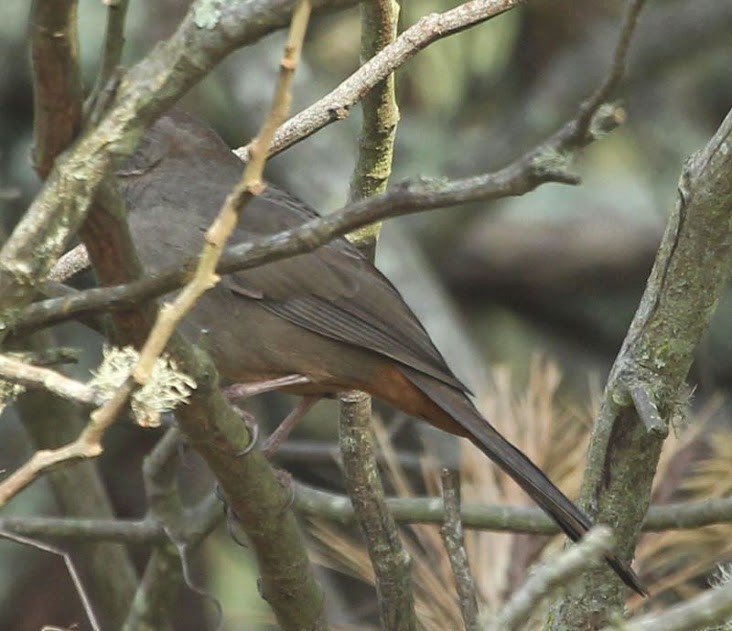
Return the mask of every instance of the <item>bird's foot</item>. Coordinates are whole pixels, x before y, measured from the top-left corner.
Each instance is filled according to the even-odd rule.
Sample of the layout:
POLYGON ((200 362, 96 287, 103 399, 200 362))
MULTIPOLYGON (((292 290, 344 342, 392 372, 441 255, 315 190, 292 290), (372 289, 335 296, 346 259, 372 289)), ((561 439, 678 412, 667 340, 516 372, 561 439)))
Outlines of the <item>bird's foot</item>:
POLYGON ((242 547, 248 547, 247 543, 240 538, 237 532, 237 527, 240 520, 235 510, 230 505, 219 483, 217 481, 214 491, 217 498, 222 502, 224 514, 225 514, 226 518, 227 531, 232 540, 238 545, 242 547))
POLYGON ((249 444, 237 453, 237 457, 241 457, 247 455, 256 447, 259 436, 259 426, 254 415, 246 411, 235 405, 231 406, 240 417, 249 431, 250 439, 249 444))
POLYGON ((274 472, 278 481, 288 493, 287 499, 282 508, 282 513, 291 508, 294 503, 295 495, 295 490, 292 475, 288 472, 282 469, 278 469, 274 472))

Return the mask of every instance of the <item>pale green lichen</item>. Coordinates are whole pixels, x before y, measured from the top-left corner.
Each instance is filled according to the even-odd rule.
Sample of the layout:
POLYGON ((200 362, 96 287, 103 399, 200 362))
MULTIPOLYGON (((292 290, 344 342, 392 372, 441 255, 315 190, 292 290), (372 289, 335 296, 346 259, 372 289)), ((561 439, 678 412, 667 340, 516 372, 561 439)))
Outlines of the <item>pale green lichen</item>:
POLYGON ((7 405, 13 401, 27 389, 22 385, 2 379, 0 379, 0 414, 7 405))
MULTIPOLYGON (((174 361, 166 355, 157 359, 148 383, 134 393, 131 402, 131 406, 135 420, 140 425, 146 427, 155 427, 159 425, 161 414, 187 402, 192 390, 196 388, 196 383, 191 377, 179 371, 174 361)), ((111 398, 116 390, 124 383, 137 363, 139 356, 136 350, 131 347, 119 348, 105 348, 103 352, 103 361, 89 383, 106 399, 111 398)))
POLYGON ((222 14, 220 7, 220 0, 199 0, 194 8, 193 16, 195 25, 200 28, 211 30, 215 28, 222 14))

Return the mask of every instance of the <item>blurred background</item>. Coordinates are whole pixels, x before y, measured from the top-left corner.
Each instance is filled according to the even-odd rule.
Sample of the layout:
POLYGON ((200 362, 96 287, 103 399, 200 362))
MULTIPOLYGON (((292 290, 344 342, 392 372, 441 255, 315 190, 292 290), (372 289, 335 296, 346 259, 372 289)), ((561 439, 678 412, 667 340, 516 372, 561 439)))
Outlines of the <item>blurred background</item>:
MULTIPOLYGON (((707 142, 732 104, 732 3, 715 0, 652 0, 642 14, 620 98, 627 113, 627 124, 585 150, 576 166, 584 181, 577 187, 547 185, 524 197, 431 212, 385 223, 376 263, 398 286, 461 378, 473 388, 483 409, 570 490, 578 488, 579 474, 564 462, 569 449, 579 467, 594 406, 641 295, 676 192, 676 185, 684 160, 707 142)), ((402 121, 398 130, 392 183, 418 175, 460 177, 496 169, 544 139, 572 116, 605 74, 617 38, 622 1, 536 0, 517 10, 429 47, 396 74, 402 121)), ((732 468, 724 432, 729 423, 728 389, 732 384, 732 296, 721 302, 715 321, 700 349, 689 385, 694 389, 690 433, 679 426, 659 477, 659 500, 707 492, 716 482, 688 482, 712 457, 732 468)), ((40 186, 30 162, 33 114, 27 35, 28 3, 12 0, 0 4, 0 237, 4 238, 40 186)), ((233 147, 246 144, 257 129, 270 101, 285 35, 279 33, 233 55, 182 100, 185 107, 211 123, 233 147)), ((45 623, 85 625, 73 588, 60 559, 0 541, 0 629, 36 630, 45 623)), ((357 107, 349 119, 333 125, 270 161, 267 177, 324 212, 339 208, 346 199, 360 123, 357 107)), ((477 467, 463 483, 480 489, 490 480, 498 490, 483 501, 526 501, 499 476, 440 433, 420 429, 379 406, 385 424, 381 437, 401 454, 415 493, 433 491, 435 463, 477 467), (414 455, 427 450, 432 468, 414 455)), ((224 606, 226 628, 267 628, 269 614, 258 596, 250 551, 237 547, 220 528, 196 554, 195 573, 224 606)), ((314 19, 295 84, 294 113, 333 89, 358 67, 359 14, 357 9, 314 19)), ((109 433, 107 450, 98 463, 118 517, 141 517, 146 511, 139 464, 160 434, 121 422, 109 433)), ((321 404, 278 457, 277 464, 312 485, 342 491, 335 448, 334 404, 321 404)), ((309 523, 322 565, 337 568, 323 573, 335 622, 365 629, 376 613, 366 574, 338 562, 338 556, 328 545, 327 525, 309 523)), ((543 547, 516 536, 507 547, 497 535, 475 536, 473 560, 490 551, 515 550, 492 562, 480 595, 487 604, 497 604, 543 547), (526 560, 517 571, 515 551, 522 550, 526 560)), ((177 0, 130 4, 125 64, 132 64, 174 29, 190 3, 177 0)), ((61 404, 32 396, 0 419, 0 468, 11 471, 35 450, 31 417, 39 408, 57 415, 61 404)), ((706 581, 712 562, 669 582, 681 561, 656 559, 678 544, 659 537, 649 543, 647 569, 663 583, 666 601, 688 593, 688 580, 706 581)), ((99 360, 101 340, 79 324, 67 324, 45 334, 36 344, 80 347, 84 353, 68 373, 84 379, 99 360)), ((79 23, 84 74, 90 87, 96 74, 105 14, 101 1, 81 1, 79 23)), ((48 480, 41 480, 13 501, 0 516, 58 514, 58 498, 48 480)), ((174 629, 203 629, 216 616, 210 603, 183 590, 174 629)), ((200 498, 213 484, 195 453, 185 454, 181 482, 189 499, 200 498)), ((418 0, 402 5, 400 30, 412 25, 422 15, 454 6, 437 0, 418 0)), ((283 417, 292 401, 271 397, 253 402, 253 410, 264 427, 283 417)), ((721 562, 729 552, 730 529, 693 541, 721 562)), ((417 554, 432 555, 429 536, 409 530, 417 554)), ((135 560, 142 569, 148 550, 134 548, 135 560)), ((435 617, 435 628, 450 628, 448 618, 435 617)), ((343 542, 356 533, 340 533, 343 542)))

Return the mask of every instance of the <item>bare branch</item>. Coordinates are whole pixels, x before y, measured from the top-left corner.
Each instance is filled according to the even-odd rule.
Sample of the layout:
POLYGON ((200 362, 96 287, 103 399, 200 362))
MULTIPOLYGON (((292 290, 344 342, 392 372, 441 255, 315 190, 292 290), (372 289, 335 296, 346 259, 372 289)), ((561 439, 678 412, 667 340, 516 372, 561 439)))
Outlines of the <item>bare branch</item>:
POLYGON ((178 449, 181 433, 175 428, 170 428, 158 442, 155 448, 143 461, 143 479, 151 517, 160 524, 168 537, 162 544, 156 546, 148 561, 142 580, 139 584, 131 607, 123 627, 123 631, 133 631, 140 628, 162 629, 166 626, 170 616, 170 608, 182 582, 184 574, 183 565, 187 561, 184 555, 185 543, 180 537, 184 524, 184 512, 177 486, 178 449))
MULTIPOLYGON (((0 529, 30 537, 42 537, 72 541, 112 541, 134 544, 156 544, 165 541, 167 537, 161 523, 149 517, 139 520, 62 518, 46 517, 12 517, 0 518, 0 529)), ((461 505, 461 520, 465 528, 537 535, 554 535, 559 533, 558 527, 539 509, 531 507, 490 505, 470 503, 461 505)), ((681 502, 650 507, 643 528, 643 532, 661 532, 669 530, 694 529, 704 526, 732 523, 732 498, 681 502)), ((355 516, 349 496, 331 493, 295 483, 295 508, 302 514, 326 519, 342 525, 355 524, 355 516)), ((445 520, 444 502, 438 497, 416 498, 388 497, 385 501, 395 521, 401 524, 420 523, 443 524, 445 520)), ((186 531, 185 538, 189 545, 194 545, 222 519, 219 500, 212 494, 202 501, 196 508, 186 511, 186 531)))
POLYGON ((61 397, 88 405, 100 405, 103 401, 102 397, 92 387, 64 375, 56 371, 26 363, 11 356, 0 354, 0 377, 28 387, 41 387, 61 397))
POLYGON ((384 499, 384 492, 378 472, 374 455, 374 442, 371 423, 371 398, 363 392, 352 391, 341 395, 341 411, 339 421, 339 433, 345 482, 357 521, 366 539, 366 544, 374 571, 381 624, 383 628, 398 631, 412 631, 417 629, 411 573, 411 558, 401 542, 396 524, 390 514, 384 499))
MULTIPOLYGON (((637 537, 650 500, 651 488, 662 445, 662 437, 646 430, 628 393, 629 385, 642 385, 653 397, 661 417, 670 418, 677 409, 679 397, 699 343, 726 287, 732 262, 732 228, 729 219, 732 208, 732 114, 731 110, 709 143, 689 160, 680 178, 678 202, 672 212, 641 302, 610 374, 601 409, 592 434, 586 474, 581 497, 585 504, 592 507, 597 521, 613 524, 620 547, 629 553, 637 537)), ((555 628, 597 627, 605 622, 593 616, 594 603, 599 597, 619 608, 624 601, 623 589, 611 575, 598 568, 585 577, 582 591, 564 596, 555 628)))
MULTIPOLYGON (((272 156, 313 134, 330 123, 346 118, 354 105, 364 98, 366 94, 429 44, 483 22, 522 4, 524 0, 472 0, 443 13, 432 13, 424 17, 366 62, 352 75, 332 92, 291 119, 276 134, 271 150, 272 156)), ((246 160, 250 149, 249 145, 236 150, 237 155, 246 160)))
POLYGON ((589 568, 601 564, 603 555, 611 551, 613 546, 612 533, 607 527, 595 526, 578 542, 551 558, 544 564, 536 568, 523 585, 511 597, 509 601, 488 625, 489 631, 511 631, 526 628, 527 621, 540 602, 563 587, 589 568))
POLYGON ((464 542, 463 527, 460 514, 460 494, 459 477, 456 472, 443 469, 441 474, 442 482, 445 519, 441 529, 441 534, 447 551, 456 585, 461 612, 466 631, 477 631, 481 628, 478 623, 478 607, 475 586, 470 569, 464 542))
POLYGON ((31 13, 31 32, 34 99, 34 142, 33 159, 35 168, 41 179, 45 179, 50 172, 56 158, 76 136, 81 125, 82 105, 82 90, 79 63, 79 46, 77 30, 77 0, 34 0, 31 13))
POLYGON ((589 99, 582 104, 577 123, 577 137, 580 141, 591 136, 592 118, 602 104, 608 100, 624 76, 630 44, 634 35, 640 13, 646 0, 630 0, 626 6, 620 31, 620 36, 614 54, 610 69, 601 83, 589 99))
MULTIPOLYGON (((238 0, 222 4, 196 0, 175 33, 130 70, 120 83, 115 97, 96 128, 84 135, 64 157, 0 251, 0 337, 4 337, 15 310, 31 301, 36 285, 48 272, 73 234, 77 232, 89 209, 95 194, 102 184, 115 159, 131 153, 147 127, 232 50, 253 42, 289 21, 293 2, 286 0, 238 0)), ((315 9, 332 11, 352 4, 354 0, 312 0, 315 9)))
POLYGON ((102 55, 93 89, 87 103, 87 116, 107 86, 120 64, 125 41, 124 34, 125 19, 128 7, 128 0, 119 0, 114 2, 107 2, 107 17, 102 55))
MULTIPOLYGON (((46 471, 60 464, 71 462, 82 459, 94 458, 101 454, 102 449, 100 439, 106 424, 99 425, 97 418, 93 412, 90 422, 76 440, 56 449, 36 451, 28 461, 0 483, 0 506, 4 505, 19 492, 31 483, 46 471)), ((111 401, 107 404, 116 416, 122 409, 132 392, 130 380, 118 390, 111 401)))
MULTIPOLYGON (((119 628, 125 618, 139 579, 126 547, 109 542, 90 542, 68 541, 64 548, 71 558, 83 582, 103 628, 119 628), (113 573, 108 572, 110 567, 116 568, 113 573)), ((85 425, 89 408, 58 397, 45 390, 38 390, 18 398, 13 407, 34 449, 53 447, 74 439, 85 425)), ((45 480, 54 497, 57 510, 67 517, 94 519, 112 519, 115 513, 105 485, 96 466, 90 462, 83 462, 63 471, 52 471, 45 480)), ((38 348, 49 348, 53 337, 48 333, 34 335, 23 343, 38 348)), ((61 544, 46 533, 37 533, 34 538, 61 544)), ((38 356, 29 360, 36 364, 38 356)))
MULTIPOLYGON (((393 149, 399 117, 398 105, 396 99, 394 74, 390 74, 364 97, 362 103, 363 119, 359 142, 357 162, 352 175, 349 197, 351 201, 366 198, 385 191, 392 171, 393 149)), ((395 0, 375 0, 361 3, 361 59, 365 60, 373 57, 386 47, 393 44, 396 37, 399 6, 395 0)), ((376 223, 364 227, 350 234, 349 238, 369 260, 374 261, 380 224, 376 223)))
POLYGON ((79 244, 71 250, 60 257, 48 275, 48 280, 62 282, 70 278, 76 274, 90 267, 89 255, 84 244, 79 244))
MULTIPOLYGON (((680 529, 695 529, 706 525, 732 523, 732 498, 722 498, 664 504, 650 507, 642 530, 646 532, 657 532, 680 529)), ((537 507, 495 506, 476 504, 462 504, 461 517, 464 526, 469 528, 518 533, 552 535, 560 532, 555 524, 537 507)), ((301 513, 325 518, 341 524, 352 524, 355 520, 353 509, 347 496, 322 491, 299 483, 295 497, 295 505, 301 513)), ((389 509, 395 520, 400 523, 422 523, 443 524, 445 517, 444 506, 440 498, 386 498, 389 509)))
POLYGON ((85 612, 91 626, 94 631, 101 631, 101 627, 98 622, 90 600, 86 592, 70 556, 62 550, 39 541, 0 530, 0 537, 62 557, 65 565, 81 601, 85 612))
POLYGON ((620 628, 614 625, 606 627, 601 631, 614 631, 618 629, 625 631, 711 631, 715 629, 727 629, 726 625, 732 616, 732 584, 726 584, 717 588, 708 590, 701 594, 661 612, 653 612, 627 621, 620 628))
MULTIPOLYGON (((0 517, 0 529, 19 535, 30 537, 43 537, 61 541, 84 542, 108 541, 133 544, 156 544, 165 542, 167 538, 161 524, 150 518, 135 520, 92 518, 52 517, 0 517)), ((216 506, 216 514, 220 515, 220 506, 216 506)))
MULTIPOLYGON (((386 506, 383 486, 380 479, 371 424, 371 398, 366 393, 354 391, 340 395, 339 436, 345 484, 352 501, 357 521, 365 536, 366 545, 374 572, 380 621, 383 628, 399 631, 414 631, 417 625, 410 557, 401 540, 397 527, 386 506)), ((362 125, 357 162, 351 181, 350 199, 364 199, 385 189, 391 172, 393 147, 398 117, 394 88, 394 78, 391 74, 364 100, 362 125)), ((398 6, 391 0, 362 1, 361 8, 361 59, 370 57, 391 43, 396 35, 398 6)), ((379 225, 375 224, 351 234, 354 242, 364 256, 374 262, 379 225)))

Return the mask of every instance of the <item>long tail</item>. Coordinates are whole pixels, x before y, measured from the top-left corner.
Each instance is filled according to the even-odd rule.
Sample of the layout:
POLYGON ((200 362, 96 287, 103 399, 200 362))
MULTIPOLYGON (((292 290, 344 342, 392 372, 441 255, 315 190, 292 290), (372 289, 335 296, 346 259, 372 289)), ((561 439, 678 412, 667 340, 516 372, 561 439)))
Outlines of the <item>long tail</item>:
MULTIPOLYGON (((592 522, 574 503, 563 494, 529 458, 516 448, 482 417, 465 395, 456 389, 412 369, 402 368, 403 374, 438 406, 463 428, 466 434, 474 444, 513 478, 521 487, 556 523, 572 540, 578 540, 591 528, 592 522)), ((626 562, 615 555, 608 555, 605 559, 625 584, 641 595, 648 595, 639 578, 626 562)))

